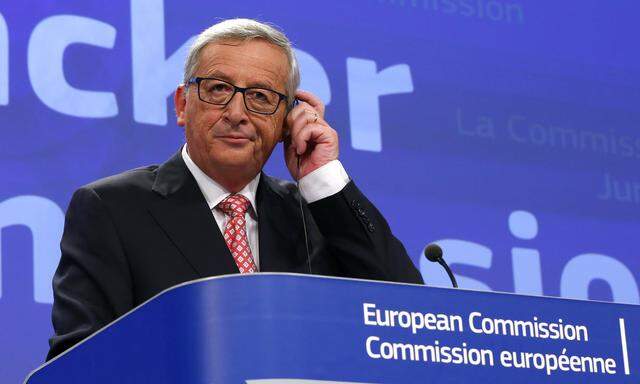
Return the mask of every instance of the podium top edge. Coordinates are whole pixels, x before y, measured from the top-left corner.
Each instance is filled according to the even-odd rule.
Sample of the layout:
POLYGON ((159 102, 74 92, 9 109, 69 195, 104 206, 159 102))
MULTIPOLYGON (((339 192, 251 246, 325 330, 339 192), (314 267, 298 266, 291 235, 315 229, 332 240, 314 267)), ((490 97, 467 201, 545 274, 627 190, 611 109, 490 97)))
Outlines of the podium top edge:
POLYGON ((334 280, 363 283, 368 283, 382 285, 391 285, 423 288, 440 290, 472 292, 493 295, 505 295, 532 298, 537 298, 566 301, 574 301, 588 303, 593 303, 622 306, 629 306, 638 307, 640 304, 614 302, 599 300, 593 300, 544 295, 538 295, 518 293, 502 291, 491 291, 448 287, 399 282, 374 280, 370 279, 352 278, 319 275, 315 275, 286 272, 258 272, 260 273, 242 274, 230 274, 206 277, 187 281, 165 289, 133 309, 132 311, 161 295, 181 287, 213 280, 232 279, 239 278, 243 279, 258 278, 270 276, 277 276, 303 278, 326 280, 334 280))

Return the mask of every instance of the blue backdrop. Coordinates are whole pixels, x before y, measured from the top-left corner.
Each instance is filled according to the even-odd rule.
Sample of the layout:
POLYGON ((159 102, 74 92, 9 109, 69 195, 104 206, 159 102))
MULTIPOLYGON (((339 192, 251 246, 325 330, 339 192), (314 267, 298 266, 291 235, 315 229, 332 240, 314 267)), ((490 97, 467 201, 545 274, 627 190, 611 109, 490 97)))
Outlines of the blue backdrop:
MULTIPOLYGON (((170 97, 180 79, 186 50, 192 37, 220 18, 250 17, 273 22, 284 30, 296 46, 302 69, 302 87, 317 93, 327 104, 327 119, 341 136, 341 159, 351 177, 381 209, 430 284, 446 284, 446 275, 439 269, 420 260, 425 245, 438 240, 463 286, 471 288, 639 303, 640 185, 638 166, 640 155, 640 54, 637 49, 638 1, 464 0, 372 0, 313 3, 243 1, 235 2, 139 0, 106 2, 91 0, 1 2, 0 8, 0 382, 17 382, 44 359, 50 334, 51 277, 59 259, 59 243, 66 206, 73 191, 87 182, 137 166, 163 162, 182 145, 184 132, 175 124, 170 97)), ((288 178, 280 150, 275 152, 266 169, 270 174, 288 178)))

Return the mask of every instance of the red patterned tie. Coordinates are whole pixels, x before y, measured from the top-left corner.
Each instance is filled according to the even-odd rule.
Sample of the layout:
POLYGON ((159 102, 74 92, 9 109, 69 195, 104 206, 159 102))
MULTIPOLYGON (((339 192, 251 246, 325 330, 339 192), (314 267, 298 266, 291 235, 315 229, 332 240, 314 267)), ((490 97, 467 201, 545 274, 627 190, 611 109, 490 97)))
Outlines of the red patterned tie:
POLYGON ((233 194, 224 199, 217 207, 228 216, 231 218, 226 225, 224 233, 224 239, 239 269, 240 273, 253 273, 257 271, 249 245, 246 230, 245 214, 250 204, 250 202, 244 196, 233 194))

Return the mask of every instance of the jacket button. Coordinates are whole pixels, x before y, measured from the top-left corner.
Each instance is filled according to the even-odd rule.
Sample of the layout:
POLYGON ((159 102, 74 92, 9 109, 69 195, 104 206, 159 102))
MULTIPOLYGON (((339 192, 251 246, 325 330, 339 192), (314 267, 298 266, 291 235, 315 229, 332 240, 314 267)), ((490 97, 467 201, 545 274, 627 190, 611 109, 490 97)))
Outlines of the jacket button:
POLYGON ((360 205, 356 200, 352 200, 351 203, 351 207, 354 209, 356 209, 360 207, 360 205))
POLYGON ((357 211, 358 215, 364 218, 365 216, 366 218, 366 213, 362 208, 358 208, 357 211))
POLYGON ((369 232, 373 233, 375 230, 375 226, 371 223, 369 223, 367 227, 369 232))

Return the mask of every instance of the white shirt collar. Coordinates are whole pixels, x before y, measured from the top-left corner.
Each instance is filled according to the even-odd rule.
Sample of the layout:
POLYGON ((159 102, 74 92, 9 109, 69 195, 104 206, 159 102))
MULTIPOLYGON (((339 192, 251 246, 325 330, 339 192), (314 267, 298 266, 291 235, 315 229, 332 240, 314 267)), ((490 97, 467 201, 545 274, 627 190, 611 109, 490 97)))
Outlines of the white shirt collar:
MULTIPOLYGON (((190 157, 187 150, 187 145, 185 144, 182 149, 182 157, 187 167, 195 179, 210 209, 214 208, 231 193, 203 172, 193 161, 190 157)), ((249 200, 253 213, 257 218, 257 212, 255 199, 261 173, 258 173, 255 178, 250 181, 239 193, 249 200)))

